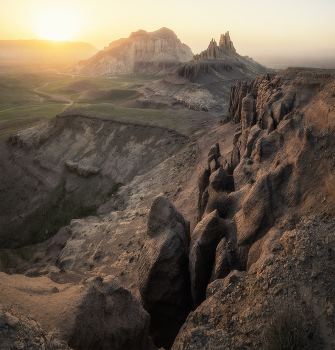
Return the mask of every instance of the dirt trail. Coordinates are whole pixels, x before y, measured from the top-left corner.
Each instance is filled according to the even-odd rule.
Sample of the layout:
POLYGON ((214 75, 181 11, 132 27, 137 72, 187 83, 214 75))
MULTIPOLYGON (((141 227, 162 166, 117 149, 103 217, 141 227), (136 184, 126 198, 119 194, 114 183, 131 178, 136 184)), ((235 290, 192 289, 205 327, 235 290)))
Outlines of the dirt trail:
MULTIPOLYGON (((39 90, 44 88, 51 82, 47 82, 46 84, 41 87, 37 88, 34 89, 34 91, 38 93, 52 98, 61 102, 65 101, 66 103, 62 111, 63 112, 74 103, 74 101, 65 97, 60 95, 56 95, 43 92, 39 90)), ((8 111, 19 108, 26 107, 25 105, 21 106, 14 107, 10 108, 0 111, 0 113, 8 111)), ((38 107, 42 105, 40 105, 31 105, 31 107, 38 107)), ((65 75, 67 74, 63 74, 56 71, 59 74, 65 75)), ((70 75, 72 76, 73 79, 74 77, 74 75, 70 75)))
MULTIPOLYGON (((38 90, 39 89, 45 88, 51 82, 47 82, 44 86, 37 88, 34 89, 34 91, 44 95, 52 98, 55 100, 61 101, 65 101, 68 102, 64 107, 62 111, 63 112, 74 103, 74 101, 65 97, 60 95, 56 95, 43 92, 38 90)), ((58 74, 62 74, 60 73, 56 71, 58 74)))

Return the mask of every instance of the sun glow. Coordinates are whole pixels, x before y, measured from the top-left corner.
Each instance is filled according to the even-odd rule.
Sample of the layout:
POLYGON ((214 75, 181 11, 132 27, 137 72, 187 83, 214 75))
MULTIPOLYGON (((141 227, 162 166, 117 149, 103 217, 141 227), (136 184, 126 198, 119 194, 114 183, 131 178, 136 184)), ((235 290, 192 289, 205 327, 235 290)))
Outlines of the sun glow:
POLYGON ((72 10, 66 6, 55 5, 53 6, 43 7, 36 10, 34 18, 34 24, 35 30, 40 37, 42 39, 59 41, 63 41, 72 39, 76 35, 77 35, 80 29, 80 22, 76 12, 72 10))

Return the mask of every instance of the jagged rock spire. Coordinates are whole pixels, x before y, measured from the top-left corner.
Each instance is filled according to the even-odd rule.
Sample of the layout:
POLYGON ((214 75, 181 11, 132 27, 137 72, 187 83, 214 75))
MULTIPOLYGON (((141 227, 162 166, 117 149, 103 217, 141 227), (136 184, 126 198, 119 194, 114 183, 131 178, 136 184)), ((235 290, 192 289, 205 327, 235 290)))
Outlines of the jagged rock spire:
POLYGON ((225 34, 221 34, 219 44, 218 46, 214 38, 212 38, 207 49, 199 54, 194 56, 194 59, 205 59, 212 60, 217 59, 220 57, 220 53, 236 53, 236 49, 234 47, 233 43, 230 39, 229 31, 228 30, 225 34))
POLYGON ((236 52, 235 47, 234 49, 233 43, 230 39, 229 31, 228 31, 224 34, 225 35, 221 34, 219 44, 219 48, 221 48, 227 51, 236 52))

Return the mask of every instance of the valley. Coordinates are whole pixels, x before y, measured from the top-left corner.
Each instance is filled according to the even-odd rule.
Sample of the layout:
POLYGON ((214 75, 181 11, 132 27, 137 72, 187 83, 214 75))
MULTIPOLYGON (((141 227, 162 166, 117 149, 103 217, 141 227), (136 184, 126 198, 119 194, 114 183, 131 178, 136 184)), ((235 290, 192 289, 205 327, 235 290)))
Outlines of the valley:
POLYGON ((293 67, 280 71, 267 69, 248 57, 237 54, 228 32, 221 35, 218 44, 212 39, 207 49, 186 62, 175 60, 171 66, 165 64, 179 52, 188 57, 191 53, 170 29, 162 28, 154 32, 139 31, 113 42, 91 58, 74 65, 1 65, 0 71, 0 349, 31 350, 108 350, 194 350, 199 349, 222 350, 333 349, 335 326, 334 270, 335 226, 334 152, 335 148, 335 70, 293 67))

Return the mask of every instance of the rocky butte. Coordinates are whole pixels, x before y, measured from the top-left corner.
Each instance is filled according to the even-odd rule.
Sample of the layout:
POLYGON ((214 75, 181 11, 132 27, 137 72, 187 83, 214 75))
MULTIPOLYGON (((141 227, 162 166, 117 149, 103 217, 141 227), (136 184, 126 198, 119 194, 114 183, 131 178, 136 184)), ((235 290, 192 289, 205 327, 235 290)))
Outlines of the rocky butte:
POLYGON ((246 82, 250 82, 256 75, 268 72, 269 70, 247 56, 242 56, 237 53, 230 38, 229 32, 220 36, 219 44, 212 38, 207 49, 197 55, 193 56, 192 60, 184 64, 172 73, 161 79, 145 86, 140 90, 143 95, 138 101, 149 101, 159 103, 163 103, 174 108, 181 106, 196 110, 200 110, 209 111, 214 114, 219 115, 227 114, 230 86, 235 84, 237 80, 246 82))
POLYGON ((180 66, 182 62, 187 62, 192 58, 193 54, 190 48, 181 42, 173 31, 165 27, 153 32, 148 32, 141 30, 134 32, 126 39, 122 38, 109 44, 110 45, 92 57, 86 60, 78 62, 73 72, 86 75, 104 75, 133 74, 137 73, 144 74, 165 74, 174 70, 180 66))

